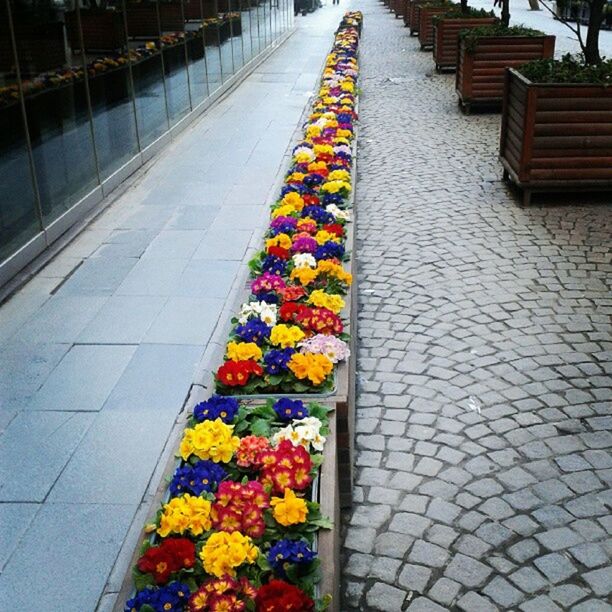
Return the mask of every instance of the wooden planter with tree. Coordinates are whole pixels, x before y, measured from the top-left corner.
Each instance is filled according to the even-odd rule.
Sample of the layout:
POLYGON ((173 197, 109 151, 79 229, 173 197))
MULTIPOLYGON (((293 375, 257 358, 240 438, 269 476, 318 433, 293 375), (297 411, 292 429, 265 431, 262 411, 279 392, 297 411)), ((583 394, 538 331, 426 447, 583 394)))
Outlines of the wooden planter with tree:
POLYGON ((441 16, 434 17, 434 28, 433 57, 438 71, 446 69, 456 69, 457 65, 459 32, 476 27, 495 24, 497 20, 492 13, 468 8, 465 13, 459 12, 447 13, 441 16))
POLYGON ((408 27, 410 26, 410 14, 411 0, 404 0, 403 15, 403 21, 405 26, 408 27))
POLYGON ((612 190, 612 88, 603 85, 579 83, 535 83, 514 69, 507 69, 502 118, 500 159, 504 167, 504 179, 509 180, 523 190, 523 204, 529 205, 532 191, 612 190))
POLYGON ((457 71, 456 76, 456 90, 463 112, 469 112, 474 107, 500 108, 502 103, 506 68, 516 68, 532 60, 550 58, 554 56, 555 38, 538 31, 519 27, 490 26, 471 29, 461 34, 459 38, 457 71))
POLYGON ((441 3, 437 2, 435 3, 426 3, 417 5, 416 10, 416 18, 418 25, 418 36, 420 44, 422 50, 433 48, 433 20, 434 16, 443 14, 455 6, 448 2, 441 3))

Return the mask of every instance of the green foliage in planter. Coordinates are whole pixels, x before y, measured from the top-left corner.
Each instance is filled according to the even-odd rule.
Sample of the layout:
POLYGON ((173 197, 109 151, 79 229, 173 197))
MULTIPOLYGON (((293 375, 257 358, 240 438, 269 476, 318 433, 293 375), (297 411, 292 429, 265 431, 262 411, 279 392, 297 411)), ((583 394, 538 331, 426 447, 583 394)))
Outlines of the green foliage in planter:
POLYGON ((585 64, 582 56, 573 56, 567 53, 561 60, 547 59, 532 61, 522 66, 517 70, 525 77, 535 83, 583 83, 612 86, 612 60, 604 60, 600 65, 589 65, 585 64))
POLYGON ((459 9, 459 5, 453 2, 446 0, 432 0, 419 4, 420 8, 436 7, 443 7, 448 6, 450 10, 459 9))
POLYGON ((494 18, 495 16, 494 12, 483 9, 475 9, 468 6, 467 12, 463 13, 458 6, 454 6, 451 10, 441 15, 435 15, 432 21, 437 22, 442 19, 463 19, 486 18, 494 18))
POLYGON ((521 37, 525 36, 534 37, 545 36, 544 32, 522 26, 505 26, 501 24, 482 26, 463 30, 459 34, 460 40, 465 40, 465 47, 468 52, 473 52, 476 48, 478 39, 485 37, 493 37, 512 36, 521 37))

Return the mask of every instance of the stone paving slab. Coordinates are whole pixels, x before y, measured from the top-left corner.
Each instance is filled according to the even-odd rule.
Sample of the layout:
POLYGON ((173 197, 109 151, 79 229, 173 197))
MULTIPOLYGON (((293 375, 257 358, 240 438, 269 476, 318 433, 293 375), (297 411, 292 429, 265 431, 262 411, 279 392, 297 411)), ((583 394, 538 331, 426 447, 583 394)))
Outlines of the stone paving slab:
POLYGON ((425 611, 564 610, 609 610, 612 489, 612 366, 610 206, 600 197, 555 195, 543 204, 523 209, 501 181, 502 170, 497 160, 500 119, 498 114, 463 116, 457 107, 453 75, 434 75, 431 53, 419 51, 418 41, 377 0, 363 0, 364 32, 360 46, 361 77, 359 163, 356 192, 359 314, 356 483, 353 510, 345 514, 343 610, 425 611))

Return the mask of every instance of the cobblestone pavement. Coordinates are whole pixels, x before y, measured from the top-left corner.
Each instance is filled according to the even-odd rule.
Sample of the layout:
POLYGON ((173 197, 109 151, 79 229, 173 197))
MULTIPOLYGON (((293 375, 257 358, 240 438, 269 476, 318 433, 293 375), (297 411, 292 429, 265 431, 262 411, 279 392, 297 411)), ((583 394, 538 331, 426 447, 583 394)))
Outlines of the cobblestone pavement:
POLYGON ((431 54, 418 51, 418 44, 379 2, 364 0, 365 23, 361 48, 362 87, 357 196, 358 223, 359 330, 356 483, 353 510, 345 515, 343 610, 479 611, 500 610, 597 612, 612 609, 606 601, 611 589, 612 423, 610 289, 609 209, 600 200, 578 205, 567 199, 522 209, 503 184, 497 154, 499 115, 462 116, 456 106, 453 75, 432 75, 431 54))

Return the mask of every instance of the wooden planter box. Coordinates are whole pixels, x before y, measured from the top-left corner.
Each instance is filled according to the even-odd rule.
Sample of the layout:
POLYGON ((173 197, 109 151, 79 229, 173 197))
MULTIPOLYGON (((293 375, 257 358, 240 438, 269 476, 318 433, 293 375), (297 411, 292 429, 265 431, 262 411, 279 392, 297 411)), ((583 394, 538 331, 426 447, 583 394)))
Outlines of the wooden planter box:
POLYGON ((403 16, 404 12, 404 0, 390 0, 390 7, 396 18, 401 17, 403 16))
MULTIPOLYGON (((113 51, 124 47, 126 43, 126 37, 122 13, 117 11, 103 10, 91 10, 81 9, 80 14, 81 27, 83 36, 84 51, 113 51)), ((80 51, 81 43, 78 29, 76 11, 65 12, 67 34, 70 46, 73 51, 80 51)))
POLYGON ((418 25, 418 36, 420 44, 422 50, 427 49, 432 47, 434 43, 433 20, 433 16, 445 13, 449 10, 449 6, 437 6, 417 5, 416 10, 416 17, 418 25))
POLYGON ((419 17, 417 9, 420 5, 432 0, 409 0, 408 13, 409 11, 408 21, 408 25, 410 28, 410 35, 413 36, 418 35, 419 29, 419 17))
POLYGON ((410 18, 411 0, 404 0, 403 14, 403 18, 404 24, 407 27, 411 26, 410 25, 410 18))
POLYGON ((449 69, 455 69, 457 65, 459 32, 463 30, 493 24, 497 22, 496 18, 492 17, 488 18, 444 18, 437 21, 434 25, 434 32, 433 55, 436 66, 436 70, 449 69))
POLYGON ((500 36, 479 38, 474 51, 467 51, 465 41, 460 41, 458 49, 458 63, 456 77, 456 89, 462 109, 468 113, 473 105, 501 107, 504 88, 505 69, 517 67, 531 60, 554 57, 555 36, 527 37, 500 36))
POLYGON ((505 74, 500 151, 500 160, 504 167, 504 179, 509 180, 523 190, 523 204, 528 206, 533 191, 612 191, 612 88, 599 85, 579 84, 534 84, 513 69, 508 69, 505 74))

